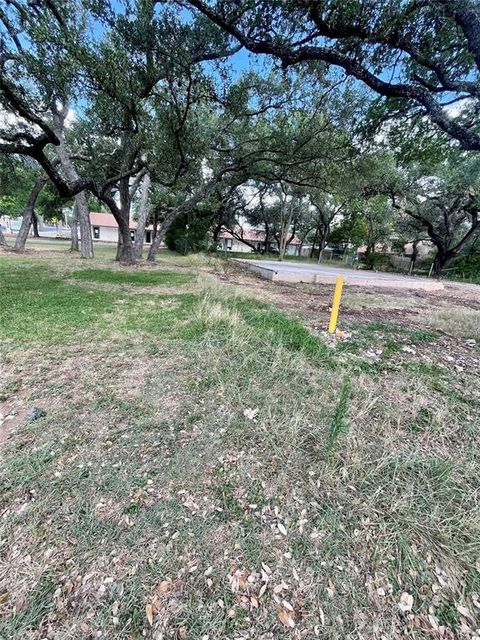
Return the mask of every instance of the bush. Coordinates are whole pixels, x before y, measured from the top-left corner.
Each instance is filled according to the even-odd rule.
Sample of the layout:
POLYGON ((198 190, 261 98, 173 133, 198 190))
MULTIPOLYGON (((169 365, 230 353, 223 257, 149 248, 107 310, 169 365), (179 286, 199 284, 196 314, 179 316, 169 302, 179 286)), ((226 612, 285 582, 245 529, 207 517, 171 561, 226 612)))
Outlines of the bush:
POLYGON ((480 252, 462 256, 456 259, 451 268, 451 275, 455 278, 475 281, 476 282, 480 282, 480 252))
POLYGON ((390 255, 383 253, 374 253, 369 253, 364 256, 363 264, 366 269, 373 270, 387 270, 390 266, 390 255))
POLYGON ((199 218, 194 219, 188 225, 185 218, 179 218, 172 223, 165 236, 165 242, 168 248, 179 253, 186 254, 206 250, 208 247, 208 235, 210 224, 209 220, 199 218))

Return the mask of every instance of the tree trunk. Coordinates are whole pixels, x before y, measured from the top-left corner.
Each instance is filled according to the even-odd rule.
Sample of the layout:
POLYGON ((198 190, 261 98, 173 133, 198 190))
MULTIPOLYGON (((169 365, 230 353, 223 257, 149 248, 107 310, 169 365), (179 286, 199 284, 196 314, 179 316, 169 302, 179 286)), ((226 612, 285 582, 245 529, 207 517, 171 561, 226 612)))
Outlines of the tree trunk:
POLYGON ((8 244, 6 240, 2 230, 0 226, 0 247, 8 247, 8 244))
POLYGON ((410 274, 412 272, 415 266, 415 264, 418 258, 418 246, 420 241, 417 239, 412 241, 412 246, 411 263, 409 271, 410 274))
POLYGON ((279 246, 279 255, 278 260, 282 261, 285 255, 286 249, 289 243, 289 240, 287 240, 287 235, 289 231, 292 221, 294 209, 294 198, 292 197, 289 204, 288 210, 288 214, 286 216, 287 203, 285 195, 285 199, 281 206, 281 217, 279 246))
POLYGON ((117 251, 115 260, 125 265, 131 265, 135 264, 134 246, 131 237, 128 217, 125 221, 125 213, 121 216, 116 218, 118 226, 118 236, 117 251))
POLYGON ((150 175, 146 173, 142 184, 138 219, 134 247, 135 258, 139 260, 142 256, 145 234, 145 228, 149 213, 150 208, 149 205, 149 191, 151 182, 150 175))
MULTIPOLYGON (((64 172, 68 180, 72 182, 79 180, 80 178, 71 159, 65 142, 64 131, 65 119, 69 110, 64 106, 52 112, 53 120, 53 129, 60 143, 55 146, 57 157, 64 172)), ((81 238, 81 258, 89 259, 93 257, 93 243, 91 226, 85 192, 81 192, 74 197, 77 203, 77 212, 81 238)))
POLYGON ((147 260, 150 262, 154 262, 159 249, 162 242, 169 228, 173 222, 181 213, 176 213, 177 209, 175 209, 166 216, 164 220, 161 224, 154 239, 150 247, 147 260))
POLYGON ((223 222, 220 222, 220 223, 216 225, 213 231, 212 236, 212 243, 215 248, 216 248, 217 244, 219 241, 219 236, 221 231, 223 227, 223 222))
POLYGON ((436 276, 440 276, 442 272, 450 263, 457 255, 455 251, 450 251, 444 247, 437 245, 437 254, 436 254, 433 266, 433 274, 436 276))
POLYGON ((321 262, 322 254, 324 248, 326 243, 326 236, 327 235, 322 232, 320 232, 318 244, 319 246, 319 251, 317 263, 319 264, 321 262))
POLYGON ((36 239, 40 237, 39 233, 38 222, 38 217, 34 210, 32 213, 32 223, 33 235, 36 239))
POLYGON ((269 228, 268 224, 265 224, 265 230, 264 249, 264 254, 268 254, 269 250, 270 239, 269 228))
POLYGON ((181 205, 172 210, 166 216, 154 238, 151 244, 147 260, 150 262, 154 262, 161 244, 170 226, 177 217, 189 211, 194 207, 203 199, 210 194, 221 179, 221 176, 216 176, 207 183, 186 201, 181 205))
POLYGON ((122 241, 117 250, 118 261, 122 264, 127 266, 135 264, 134 246, 131 238, 129 229, 127 229, 127 233, 121 232, 122 241))
POLYGON ((318 226, 315 230, 315 233, 310 252, 309 256, 311 260, 312 259, 314 255, 315 246, 317 242, 318 232, 318 226))
POLYGON ((88 206, 85 190, 75 195, 75 201, 77 209, 78 224, 79 224, 81 240, 81 259, 90 259, 94 257, 92 232, 88 206))
POLYGON ((118 228, 117 235, 117 247, 115 261, 120 261, 120 258, 122 254, 122 248, 123 242, 122 235, 120 231, 120 228, 118 228))
POLYGON ((158 228, 158 207, 155 207, 153 217, 153 224, 152 239, 152 243, 155 238, 157 234, 158 228))
POLYGON ((75 197, 72 213, 71 232, 71 240, 70 251, 75 252, 79 251, 78 223, 78 210, 77 201, 75 197))
POLYGON ((22 252, 25 250, 25 246, 33 219, 35 204, 38 196, 48 180, 47 176, 43 176, 37 179, 31 191, 22 216, 22 222, 15 241, 14 249, 18 252, 22 252))

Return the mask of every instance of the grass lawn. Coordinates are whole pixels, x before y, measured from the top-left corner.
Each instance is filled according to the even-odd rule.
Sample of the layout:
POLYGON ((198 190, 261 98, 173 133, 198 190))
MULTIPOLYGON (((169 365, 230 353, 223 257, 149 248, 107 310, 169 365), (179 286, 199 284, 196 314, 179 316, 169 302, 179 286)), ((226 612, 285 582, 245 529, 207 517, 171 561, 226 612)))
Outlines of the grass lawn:
POLYGON ((0 253, 0 639, 70 639, 294 639, 471 638, 480 635, 480 595, 479 293, 452 285, 442 293, 345 290, 340 321, 347 338, 335 340, 324 333, 332 291, 328 286, 288 285, 263 281, 221 258, 161 253, 157 265, 123 269, 113 263, 113 247, 101 247, 94 262, 85 262, 45 242, 22 256, 0 253))

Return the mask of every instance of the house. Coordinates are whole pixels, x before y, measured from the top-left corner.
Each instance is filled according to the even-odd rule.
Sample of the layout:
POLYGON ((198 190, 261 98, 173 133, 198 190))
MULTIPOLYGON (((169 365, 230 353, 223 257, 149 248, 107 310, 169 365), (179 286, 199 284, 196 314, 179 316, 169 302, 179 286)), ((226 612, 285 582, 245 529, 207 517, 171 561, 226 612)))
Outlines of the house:
MULTIPOLYGON (((118 240, 118 225, 113 215, 109 213, 101 213, 91 212, 90 217, 93 239, 105 242, 112 242, 116 243, 118 240)), ((153 225, 148 225, 145 230, 145 244, 151 244, 153 235, 153 225)), ((129 227, 132 240, 135 240, 135 236, 137 228, 137 222, 130 219, 129 227)))
MULTIPOLYGON (((229 231, 223 228, 220 232, 218 238, 219 241, 218 246, 220 250, 227 252, 238 252, 242 253, 263 252, 265 249, 265 232, 260 230, 252 229, 242 229, 240 227, 234 230, 234 235, 229 231)), ((286 251, 286 255, 300 255, 302 244, 299 238, 296 235, 288 245, 286 251)), ((268 243, 268 252, 274 253, 278 253, 278 244, 273 236, 268 243)))

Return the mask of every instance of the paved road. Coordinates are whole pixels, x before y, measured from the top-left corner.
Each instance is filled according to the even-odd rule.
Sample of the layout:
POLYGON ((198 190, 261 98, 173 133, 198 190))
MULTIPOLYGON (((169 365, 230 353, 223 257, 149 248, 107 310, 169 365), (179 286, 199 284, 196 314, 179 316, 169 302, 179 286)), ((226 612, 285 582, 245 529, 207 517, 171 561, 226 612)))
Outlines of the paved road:
POLYGON ((283 262, 273 261, 237 259, 267 279, 294 282, 332 283, 340 275, 344 277, 345 284, 360 286, 423 289, 433 290, 438 289, 443 289, 443 284, 434 279, 429 279, 421 277, 410 277, 399 274, 367 271, 339 267, 285 261, 283 262))

